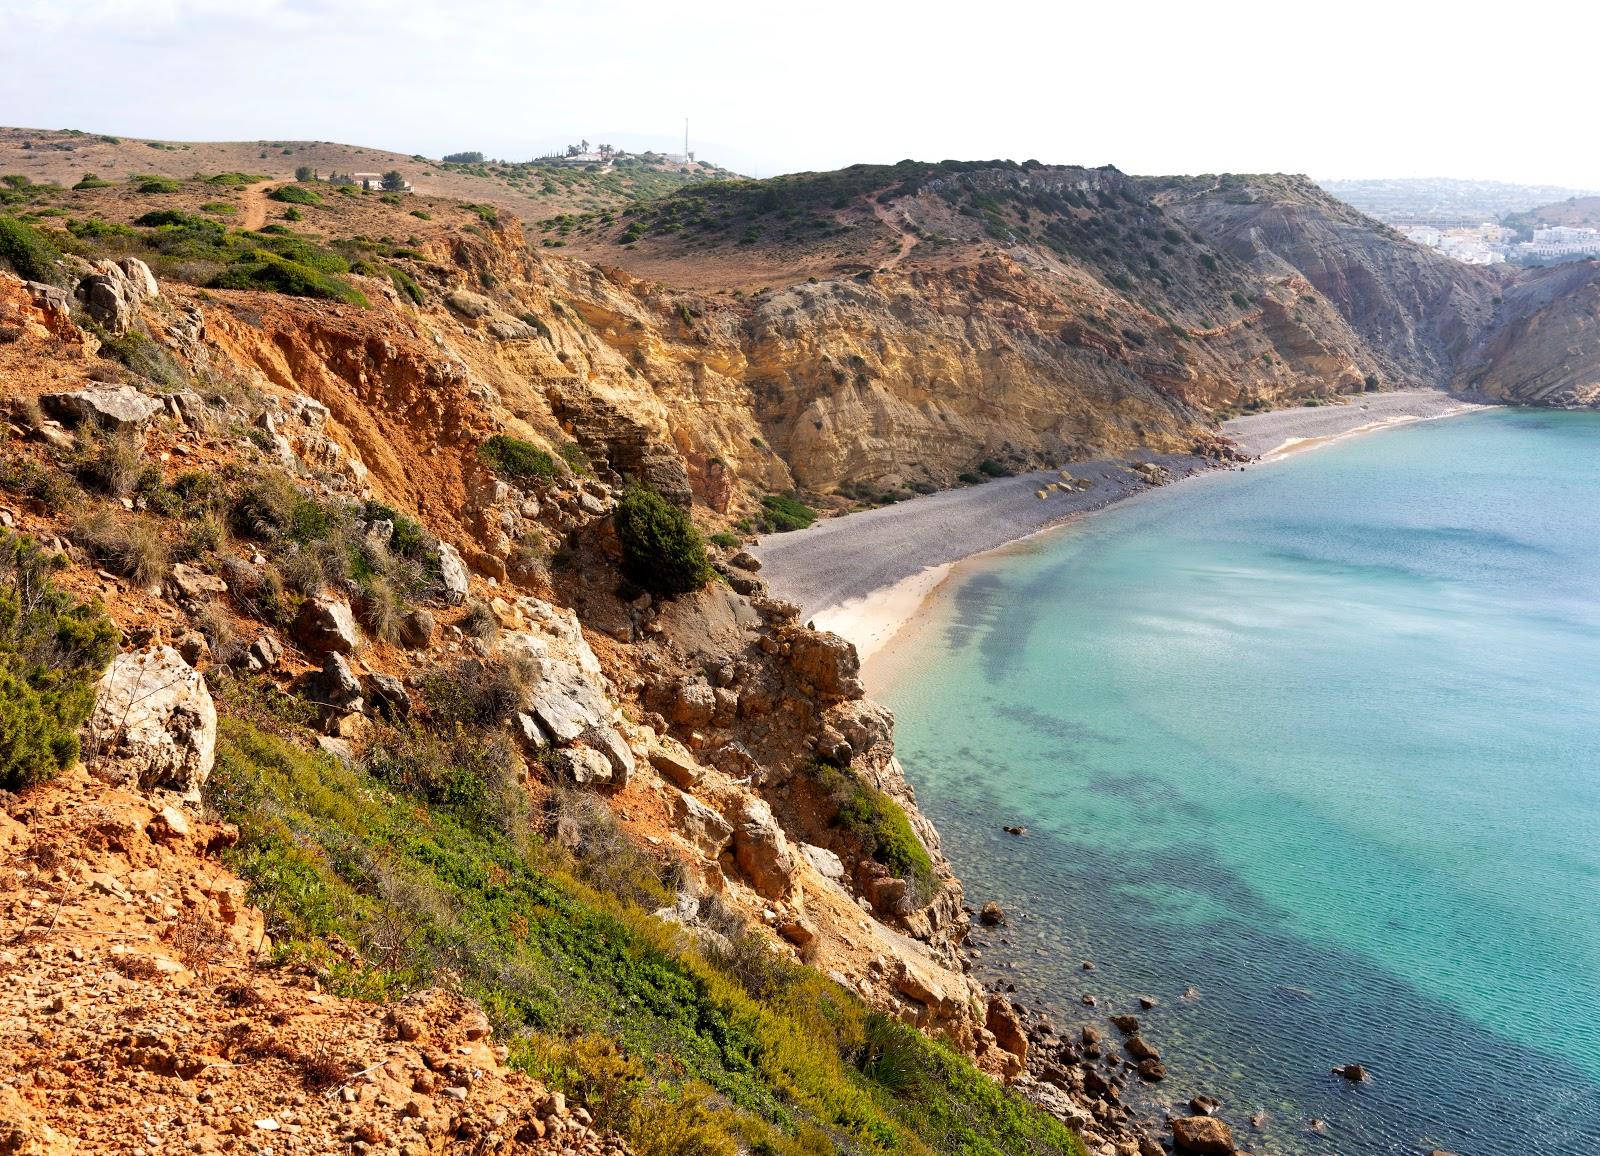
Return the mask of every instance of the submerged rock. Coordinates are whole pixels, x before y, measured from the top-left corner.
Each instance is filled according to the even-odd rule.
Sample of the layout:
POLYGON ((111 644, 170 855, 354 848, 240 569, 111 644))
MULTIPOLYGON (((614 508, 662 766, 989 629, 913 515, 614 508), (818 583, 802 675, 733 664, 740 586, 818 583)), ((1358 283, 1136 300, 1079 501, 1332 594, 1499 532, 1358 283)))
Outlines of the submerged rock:
POLYGON ((1231 1156, 1236 1151, 1231 1131, 1227 1124, 1211 1116, 1202 1115, 1176 1118, 1171 1121, 1175 1151, 1194 1156, 1231 1156))

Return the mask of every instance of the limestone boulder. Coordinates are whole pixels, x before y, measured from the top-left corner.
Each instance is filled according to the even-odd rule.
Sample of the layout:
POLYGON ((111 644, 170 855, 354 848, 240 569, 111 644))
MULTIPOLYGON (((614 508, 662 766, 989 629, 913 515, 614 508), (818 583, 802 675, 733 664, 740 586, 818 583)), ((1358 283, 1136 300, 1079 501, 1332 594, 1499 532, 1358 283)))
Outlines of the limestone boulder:
POLYGON ((459 288, 446 295, 445 301, 450 308, 468 319, 478 319, 493 312, 493 303, 486 296, 459 288))
POLYGON ((614 727, 606 722, 588 729, 583 733, 581 741, 587 746, 599 752, 606 758, 612 769, 612 785, 619 788, 626 787, 635 768, 635 758, 628 744, 614 727))
POLYGON ((798 846, 801 854, 821 876, 836 883, 842 883, 845 878, 845 868, 839 855, 829 849, 801 842, 798 846))
POLYGON ((1008 1000, 1002 994, 994 993, 989 998, 986 1010, 985 1026, 995 1037, 1000 1047, 1023 1060, 1027 1059, 1029 1042, 1020 1018, 1008 1000))
POLYGON ((218 716, 203 677, 171 647, 161 646, 139 652, 118 654, 98 684, 96 702, 88 724, 86 759, 95 776, 130 789, 173 792, 188 802, 196 802, 214 764, 218 716))
POLYGON ((726 847, 733 834, 733 827, 721 814, 689 795, 679 791, 672 793, 671 804, 675 828, 698 850, 709 858, 716 859, 726 847))
POLYGON ((464 604, 470 588, 469 573, 460 553, 450 543, 440 542, 437 550, 444 600, 449 606, 464 604))
POLYGON ((531 662, 532 680, 528 693, 527 709, 554 740, 560 743, 573 743, 591 729, 610 725, 611 706, 602 688, 578 666, 560 659, 545 657, 531 662))
POLYGON ((412 700, 403 683, 394 676, 379 672, 367 674, 365 685, 367 701, 377 714, 392 721, 403 721, 409 717, 412 709, 412 700))
POLYGON ((153 300, 159 298, 160 294, 158 284, 149 266, 143 260, 133 257, 124 257, 116 263, 129 285, 141 300, 153 300))
POLYGON ((558 775, 577 786, 596 786, 610 783, 612 779, 612 765, 604 755, 588 747, 576 746, 556 750, 552 755, 552 764, 558 775))
POLYGON ((113 431, 142 428, 164 409, 164 403, 128 385, 97 384, 75 391, 43 395, 40 400, 44 409, 69 425, 88 423, 113 431))
POLYGON ((675 740, 663 737, 650 748, 648 756, 650 763, 661 776, 680 788, 687 790, 693 788, 703 775, 703 769, 682 745, 675 740))
POLYGON ((364 709, 363 686, 342 653, 330 652, 325 655, 321 671, 310 677, 305 684, 305 694, 315 703, 334 713, 351 713, 364 709))
POLYGON ((329 653, 350 654, 358 648, 360 637, 350 605, 347 601, 328 595, 320 595, 307 599, 302 603, 295 622, 295 638, 312 655, 321 655, 329 653))
POLYGON ((137 320, 140 305, 144 296, 141 282, 130 279, 121 267, 109 261, 103 261, 96 264, 95 271, 82 278, 76 286, 74 294, 90 317, 112 335, 126 334, 137 320))
POLYGON ((432 645, 436 628, 435 619, 429 611, 423 608, 417 608, 404 616, 400 623, 400 637, 403 644, 412 649, 426 649, 432 645))
POLYGON ((185 563, 179 562, 172 567, 169 583, 171 590, 178 599, 198 604, 208 603, 227 594, 228 586, 225 580, 185 563))
POLYGON ((678 689, 672 712, 672 722, 690 728, 705 726, 711 722, 717 711, 717 699, 713 688, 703 683, 687 682, 678 689))
POLYGON ((733 826, 733 837, 735 860, 756 891, 765 898, 778 899, 789 897, 795 886, 795 863, 786 836, 776 821, 769 805, 762 799, 750 795, 740 801, 733 826))

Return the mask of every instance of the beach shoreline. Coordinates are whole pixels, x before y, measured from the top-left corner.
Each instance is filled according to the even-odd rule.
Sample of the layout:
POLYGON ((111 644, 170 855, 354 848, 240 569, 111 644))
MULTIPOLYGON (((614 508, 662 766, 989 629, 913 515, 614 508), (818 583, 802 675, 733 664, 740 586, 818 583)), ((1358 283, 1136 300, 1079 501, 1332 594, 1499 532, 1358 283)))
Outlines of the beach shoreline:
MULTIPOLYGON (((815 627, 838 634, 855 644, 869 690, 882 686, 892 667, 892 644, 928 615, 938 593, 964 564, 1013 547, 1141 494, 1160 492, 1134 470, 1131 462, 1152 461, 1164 468, 1173 483, 1231 471, 1231 467, 1188 455, 1143 455, 1126 462, 1107 460, 1070 464, 1063 470, 1032 473, 817 523, 812 529, 765 538, 756 550, 773 593, 796 603, 815 627), (1065 473, 1088 487, 1036 497, 1040 488, 1059 481, 1065 473)), ((1346 404, 1278 410, 1231 419, 1222 429, 1259 467, 1375 431, 1477 411, 1489 407, 1432 389, 1357 396, 1346 404)))

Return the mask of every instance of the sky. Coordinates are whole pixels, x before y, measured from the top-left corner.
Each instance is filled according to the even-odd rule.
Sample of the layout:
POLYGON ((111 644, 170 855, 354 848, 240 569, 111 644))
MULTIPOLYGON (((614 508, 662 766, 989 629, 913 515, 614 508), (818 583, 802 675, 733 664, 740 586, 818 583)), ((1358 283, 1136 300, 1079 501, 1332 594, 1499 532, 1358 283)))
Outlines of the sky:
POLYGON ((759 177, 864 162, 998 158, 1118 167, 1132 173, 1291 171, 1322 177, 1452 176, 1600 189, 1600 149, 1593 148, 1591 70, 1560 46, 1593 44, 1600 33, 1600 4, 1496 4, 1348 0, 1335 6, 1247 0, 1117 2, 811 0, 803 4, 737 0, 0 0, 0 124, 179 140, 321 139, 428 155, 467 150, 521 160, 581 138, 625 148, 680 148, 685 117, 698 156, 759 177))

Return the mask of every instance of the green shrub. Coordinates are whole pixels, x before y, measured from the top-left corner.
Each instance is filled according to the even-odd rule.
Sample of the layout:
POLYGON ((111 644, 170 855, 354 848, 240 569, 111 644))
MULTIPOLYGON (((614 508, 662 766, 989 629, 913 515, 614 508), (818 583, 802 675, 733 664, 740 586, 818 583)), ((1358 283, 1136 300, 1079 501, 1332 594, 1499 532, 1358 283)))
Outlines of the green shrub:
POLYGON ((480 455, 497 472, 509 477, 526 481, 549 481, 560 475, 561 470, 552 454, 528 442, 508 435, 495 435, 487 440, 480 449, 480 455))
POLYGON ((171 178, 159 176, 137 176, 129 178, 135 187, 135 191, 143 195, 165 194, 177 192, 180 187, 179 182, 171 178))
POLYGON ((116 183, 101 178, 91 173, 85 173, 79 181, 71 187, 76 191, 83 191, 101 188, 111 187, 116 183))
POLYGON ((77 732, 93 707, 95 681, 116 651, 118 631, 97 607, 78 602, 56 587, 49 575, 63 560, 46 554, 30 540, 0 530, 0 789, 15 790, 49 779, 75 761, 79 752, 77 732))
POLYGON ((709 536, 709 541, 721 549, 730 550, 738 548, 742 544, 742 540, 738 535, 725 531, 719 531, 709 536))
POLYGON ((331 300, 365 307, 367 302, 364 296, 352 286, 336 277, 270 252, 260 251, 249 258, 227 268, 208 283, 210 287, 228 289, 257 289, 304 297, 331 300))
POLYGON ((698 590, 709 582, 713 574, 700 536, 686 512, 670 505, 656 492, 633 485, 624 494, 615 511, 615 525, 622 546, 624 571, 633 582, 654 594, 671 595, 698 590))
POLYGON ((762 497, 762 513, 761 520, 765 527, 775 532, 786 532, 809 527, 816 519, 816 511, 794 496, 770 494, 762 497))
POLYGON ((819 761, 812 768, 814 778, 836 808, 832 822, 858 840, 866 853, 911 885, 915 896, 924 900, 932 895, 937 885, 930 856, 913 830, 903 809, 885 793, 865 781, 850 769, 819 761))
POLYGON ((986 459, 978 464, 978 472, 990 478, 1012 477, 1015 472, 993 459, 986 459))
POLYGON ((151 210, 135 219, 134 224, 141 227, 186 226, 206 227, 214 225, 190 214, 175 209, 151 210))
POLYGON ((388 266, 385 271, 398 291, 405 297, 417 304, 422 304, 424 300, 423 292, 417 281, 406 271, 393 266, 388 266))
POLYGON ((268 195, 270 199, 286 204, 310 206, 320 205, 322 199, 318 194, 308 189, 294 185, 283 185, 272 190, 268 195))
POLYGON ((237 188, 261 182, 267 178, 258 174, 251 174, 234 171, 217 173, 207 179, 207 183, 224 188, 237 188))
POLYGON ((17 275, 27 280, 54 282, 60 278, 55 264, 63 256, 58 246, 40 231, 14 218, 0 216, 0 261, 6 262, 17 275))
POLYGON ((237 208, 233 203, 222 201, 204 202, 200 207, 200 211, 219 216, 232 216, 237 212, 237 208))
POLYGON ((490 783, 497 772, 450 739, 379 727, 373 767, 347 766, 276 736, 288 701, 258 683, 224 678, 219 686, 218 752, 207 800, 241 831, 227 862, 251 883, 251 899, 265 911, 278 962, 312 966, 328 988, 345 995, 384 1000, 436 982, 448 970, 467 994, 481 1001, 511 1051, 510 1063, 585 1103, 601 1127, 618 1128, 641 1156, 746 1151, 772 1156, 821 1153, 1082 1156, 1070 1131, 917 1032, 875 1022, 859 999, 813 970, 790 963, 731 925, 729 951, 703 955, 689 938, 645 914, 664 892, 662 866, 620 834, 605 803, 581 792, 555 791, 545 830, 565 831, 576 852, 531 836, 526 813, 499 814, 490 783), (335 936, 360 955, 329 946, 335 936))
POLYGON ((98 240, 112 237, 133 236, 137 234, 127 226, 90 217, 82 220, 71 220, 66 223, 67 230, 75 237, 85 240, 98 240))

